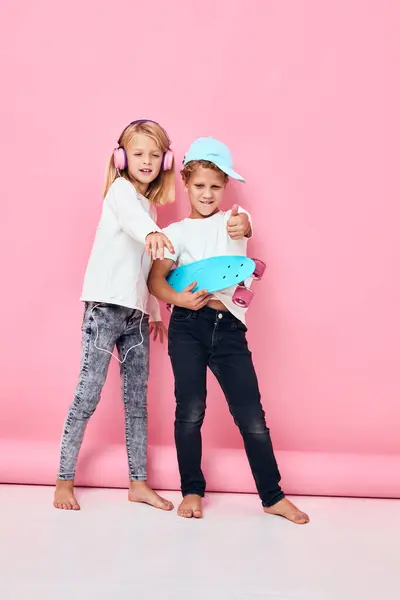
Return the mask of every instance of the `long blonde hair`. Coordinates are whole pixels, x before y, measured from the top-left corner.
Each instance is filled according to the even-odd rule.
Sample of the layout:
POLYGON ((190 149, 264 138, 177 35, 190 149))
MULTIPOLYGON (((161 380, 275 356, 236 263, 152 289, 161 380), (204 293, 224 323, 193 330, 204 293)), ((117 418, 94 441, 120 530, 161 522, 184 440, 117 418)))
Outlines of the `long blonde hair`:
MULTIPOLYGON (((170 142, 166 131, 157 123, 149 121, 130 124, 124 129, 118 141, 120 147, 127 149, 136 135, 143 134, 153 139, 162 153, 166 152, 169 148, 170 142)), ((173 162, 171 170, 165 171, 162 167, 159 174, 156 178, 149 186, 145 195, 152 204, 157 205, 163 205, 174 202, 175 198, 175 181, 174 164, 173 162)), ((111 155, 107 169, 103 197, 105 197, 112 183, 120 176, 124 177, 134 185, 129 175, 127 168, 120 172, 115 168, 113 155, 111 155)))

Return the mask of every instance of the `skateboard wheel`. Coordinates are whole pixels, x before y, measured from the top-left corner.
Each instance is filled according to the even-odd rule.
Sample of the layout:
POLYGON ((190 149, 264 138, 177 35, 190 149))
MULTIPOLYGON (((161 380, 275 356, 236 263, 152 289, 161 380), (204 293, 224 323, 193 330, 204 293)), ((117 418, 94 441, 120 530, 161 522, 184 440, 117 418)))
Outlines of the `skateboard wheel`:
POLYGON ((253 275, 253 278, 257 280, 261 279, 264 273, 266 268, 266 264, 260 260, 258 259, 253 259, 256 265, 253 275))
POLYGON ((247 288, 242 286, 238 286, 235 291, 232 297, 232 300, 235 305, 239 307, 246 308, 249 306, 253 297, 253 292, 247 288))

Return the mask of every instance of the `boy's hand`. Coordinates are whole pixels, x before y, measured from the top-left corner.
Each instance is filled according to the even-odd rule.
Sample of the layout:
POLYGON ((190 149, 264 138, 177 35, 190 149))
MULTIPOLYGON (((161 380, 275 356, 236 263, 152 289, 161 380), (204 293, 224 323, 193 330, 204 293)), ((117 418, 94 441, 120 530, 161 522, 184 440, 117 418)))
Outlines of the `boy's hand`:
POLYGON ((153 340, 156 341, 158 336, 161 344, 162 344, 164 340, 164 336, 167 336, 167 329, 163 323, 162 321, 157 321, 153 322, 149 322, 149 331, 150 335, 154 332, 153 340))
POLYGON ((239 205, 235 204, 232 209, 230 218, 227 223, 227 231, 230 238, 234 240, 238 240, 248 235, 251 231, 251 227, 249 217, 246 213, 238 213, 238 206, 239 205))
POLYGON ((147 235, 146 240, 146 245, 145 249, 147 254, 151 256, 153 260, 156 260, 157 258, 164 259, 164 250, 165 246, 172 254, 176 254, 172 244, 168 238, 162 233, 158 232, 154 232, 147 235))
POLYGON ((183 291, 178 294, 178 298, 175 304, 180 307, 185 308, 196 311, 201 309, 208 303, 210 296, 207 290, 200 290, 196 292, 191 292, 196 286, 198 282, 194 282, 187 286, 183 291))

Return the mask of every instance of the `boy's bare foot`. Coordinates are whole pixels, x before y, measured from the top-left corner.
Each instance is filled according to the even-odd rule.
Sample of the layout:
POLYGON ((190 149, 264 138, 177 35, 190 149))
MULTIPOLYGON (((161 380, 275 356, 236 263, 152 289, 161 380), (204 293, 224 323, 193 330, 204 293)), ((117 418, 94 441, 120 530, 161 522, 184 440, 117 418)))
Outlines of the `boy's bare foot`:
POLYGON ((54 496, 54 500, 53 504, 55 508, 67 510, 80 510, 80 506, 77 501, 74 494, 74 481, 68 480, 67 481, 61 480, 57 480, 56 485, 54 496))
POLYGON ((203 517, 202 510, 202 497, 198 495, 194 494, 187 494, 183 499, 183 500, 178 508, 177 515, 186 518, 195 518, 199 519, 203 517))
POLYGON ((156 508, 163 510, 169 511, 173 509, 173 504, 169 501, 165 499, 160 496, 153 490, 148 486, 147 482, 143 481, 131 481, 128 496, 129 501, 148 504, 156 508))
POLYGON ((308 523, 310 519, 307 514, 301 511, 291 502, 286 498, 284 498, 271 507, 264 507, 264 512, 269 514, 281 516, 297 524, 304 524, 308 523))

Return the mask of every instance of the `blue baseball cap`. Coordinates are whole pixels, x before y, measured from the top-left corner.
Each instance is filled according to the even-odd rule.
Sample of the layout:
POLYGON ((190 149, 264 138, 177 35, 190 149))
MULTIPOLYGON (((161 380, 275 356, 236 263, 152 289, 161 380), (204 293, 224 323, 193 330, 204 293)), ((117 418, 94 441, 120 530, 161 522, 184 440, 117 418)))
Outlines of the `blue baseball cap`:
POLYGON ((245 179, 232 169, 233 165, 231 152, 227 146, 221 142, 211 137, 206 137, 204 138, 199 138, 193 142, 184 158, 183 164, 185 165, 192 161, 205 160, 213 163, 223 172, 234 179, 245 182, 245 179))

